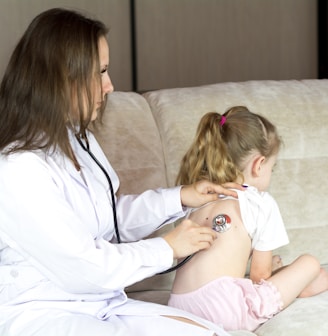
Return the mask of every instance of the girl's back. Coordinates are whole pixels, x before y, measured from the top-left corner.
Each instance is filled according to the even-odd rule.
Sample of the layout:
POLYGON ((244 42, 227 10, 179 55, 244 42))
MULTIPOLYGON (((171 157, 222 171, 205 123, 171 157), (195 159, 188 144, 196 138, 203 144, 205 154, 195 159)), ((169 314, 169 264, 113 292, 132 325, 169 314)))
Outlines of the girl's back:
POLYGON ((204 226, 212 227, 214 218, 221 214, 227 215, 231 220, 227 230, 224 232, 217 233, 217 238, 213 245, 207 250, 202 251, 193 256, 191 260, 178 270, 176 276, 172 291, 173 293, 178 294, 190 292, 219 277, 226 276, 241 278, 245 276, 248 261, 251 251, 251 240, 245 228, 241 218, 239 203, 237 199, 221 199, 211 203, 191 213, 190 219, 204 226))

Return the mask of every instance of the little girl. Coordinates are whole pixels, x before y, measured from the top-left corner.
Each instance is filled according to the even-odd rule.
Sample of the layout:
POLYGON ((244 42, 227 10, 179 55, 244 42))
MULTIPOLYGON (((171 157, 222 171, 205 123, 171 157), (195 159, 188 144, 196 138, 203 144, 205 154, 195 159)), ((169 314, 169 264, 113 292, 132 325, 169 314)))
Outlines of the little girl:
POLYGON ((238 106, 230 109, 222 115, 215 113, 208 113, 201 119, 194 142, 183 158, 177 181, 182 184, 189 184, 204 179, 221 184, 231 180, 248 186, 246 191, 237 191, 238 199, 225 197, 190 212, 190 218, 201 225, 212 227, 217 233, 217 238, 211 247, 194 255, 192 259, 177 271, 170 298, 169 305, 188 311, 221 325, 228 331, 246 329, 252 331, 293 302, 295 298, 315 295, 328 289, 328 273, 321 268, 317 259, 310 255, 302 255, 291 264, 273 271, 272 250, 289 243, 288 238, 276 201, 267 192, 281 142, 275 127, 265 118, 251 112, 247 108, 238 106), (245 278, 247 265, 250 258, 249 278, 245 278))

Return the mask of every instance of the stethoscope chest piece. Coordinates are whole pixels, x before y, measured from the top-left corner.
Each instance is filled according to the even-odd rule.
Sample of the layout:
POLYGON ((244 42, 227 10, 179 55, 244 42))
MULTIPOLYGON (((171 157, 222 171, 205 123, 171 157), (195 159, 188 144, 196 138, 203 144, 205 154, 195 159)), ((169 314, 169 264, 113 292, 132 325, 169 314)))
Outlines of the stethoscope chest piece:
POLYGON ((215 217, 214 218, 212 224, 212 229, 217 232, 219 233, 223 233, 227 231, 231 228, 231 220, 229 216, 225 214, 220 214, 215 217))

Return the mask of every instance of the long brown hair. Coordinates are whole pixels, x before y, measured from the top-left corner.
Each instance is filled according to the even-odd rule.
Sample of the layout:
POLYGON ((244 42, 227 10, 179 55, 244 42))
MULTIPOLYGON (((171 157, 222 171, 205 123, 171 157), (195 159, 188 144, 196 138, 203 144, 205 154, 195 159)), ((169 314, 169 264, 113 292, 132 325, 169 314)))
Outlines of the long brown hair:
POLYGON ((74 132, 83 137, 90 122, 94 103, 94 85, 101 85, 98 44, 99 38, 106 35, 108 31, 102 22, 88 18, 76 12, 64 9, 54 8, 40 14, 31 22, 26 31, 18 43, 11 57, 0 86, 0 150, 4 155, 18 151, 43 149, 47 151, 58 148, 79 167, 70 146, 67 127, 74 128, 74 132), (99 76, 95 69, 99 69, 99 76))
POLYGON ((257 114, 250 112, 246 107, 240 106, 235 106, 226 111, 223 115, 215 112, 211 112, 206 114, 202 117, 198 126, 195 138, 189 149, 183 157, 177 179, 177 184, 191 184, 197 181, 204 179, 221 184, 227 182, 235 182, 239 176, 243 180, 242 172, 244 168, 245 159, 255 151, 267 158, 277 153, 280 147, 281 141, 273 124, 265 118, 257 114))

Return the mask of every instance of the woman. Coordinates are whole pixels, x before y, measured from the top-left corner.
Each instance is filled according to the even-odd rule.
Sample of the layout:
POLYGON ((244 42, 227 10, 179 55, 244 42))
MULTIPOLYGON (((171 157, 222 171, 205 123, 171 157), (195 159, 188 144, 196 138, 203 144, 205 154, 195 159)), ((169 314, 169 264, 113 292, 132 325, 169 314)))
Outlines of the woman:
MULTIPOLYGON (((90 123, 101 117, 106 101, 106 95, 114 90, 108 73, 109 53, 106 39, 107 29, 102 23, 85 17, 78 13, 62 9, 51 9, 39 15, 32 21, 13 52, 0 87, 0 314, 0 335, 126 335, 137 334, 166 335, 172 333, 179 335, 226 335, 221 328, 187 313, 168 307, 127 299, 124 287, 169 268, 175 258, 180 258, 209 247, 215 238, 212 230, 187 220, 162 238, 140 240, 163 225, 184 216, 183 206, 199 206, 214 199, 221 193, 236 197, 236 193, 209 182, 201 182, 194 185, 148 191, 140 195, 115 196, 120 181, 88 128, 90 123)), ((234 183, 224 187, 237 187, 234 183)))

